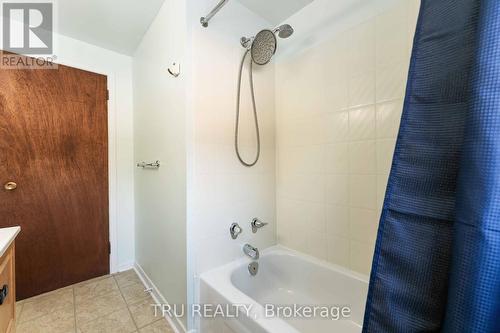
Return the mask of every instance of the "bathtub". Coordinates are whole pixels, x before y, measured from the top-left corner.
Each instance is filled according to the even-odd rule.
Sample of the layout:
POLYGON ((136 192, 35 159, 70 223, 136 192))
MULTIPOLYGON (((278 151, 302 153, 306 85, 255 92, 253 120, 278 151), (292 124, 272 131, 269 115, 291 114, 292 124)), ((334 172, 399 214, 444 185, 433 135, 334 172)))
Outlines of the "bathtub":
POLYGON ((368 277, 280 246, 275 246, 262 252, 259 261, 259 273, 255 276, 250 276, 247 266, 251 261, 246 257, 200 275, 200 303, 225 305, 230 315, 219 316, 215 318, 199 318, 200 333, 300 333, 314 333, 329 332, 348 333, 361 332, 364 309, 368 286, 368 277), (325 316, 327 309, 334 313, 338 310, 350 310, 350 314, 336 320, 335 315, 325 316), (295 303, 299 309, 299 318, 290 317, 290 312, 295 303), (318 310, 315 317, 299 307, 304 306, 310 311, 318 310), (278 316, 278 305, 282 310, 278 316))

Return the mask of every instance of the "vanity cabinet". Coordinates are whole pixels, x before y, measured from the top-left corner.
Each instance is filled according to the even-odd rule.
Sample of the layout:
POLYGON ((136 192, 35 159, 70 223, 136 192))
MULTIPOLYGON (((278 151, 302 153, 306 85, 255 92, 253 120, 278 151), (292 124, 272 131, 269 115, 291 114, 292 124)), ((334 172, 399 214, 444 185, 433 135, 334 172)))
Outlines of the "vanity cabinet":
POLYGON ((16 300, 15 293, 15 245, 13 242, 0 258, 0 333, 15 333, 15 304, 16 300))

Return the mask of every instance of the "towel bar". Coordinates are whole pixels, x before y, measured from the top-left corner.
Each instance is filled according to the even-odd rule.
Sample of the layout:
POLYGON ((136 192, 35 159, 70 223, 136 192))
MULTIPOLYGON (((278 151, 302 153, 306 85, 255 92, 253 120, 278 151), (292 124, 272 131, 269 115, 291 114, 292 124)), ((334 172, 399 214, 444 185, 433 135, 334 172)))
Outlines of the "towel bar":
POLYGON ((160 166, 160 161, 157 160, 157 161, 150 163, 143 162, 137 163, 137 167, 145 169, 145 168, 158 169, 160 166))

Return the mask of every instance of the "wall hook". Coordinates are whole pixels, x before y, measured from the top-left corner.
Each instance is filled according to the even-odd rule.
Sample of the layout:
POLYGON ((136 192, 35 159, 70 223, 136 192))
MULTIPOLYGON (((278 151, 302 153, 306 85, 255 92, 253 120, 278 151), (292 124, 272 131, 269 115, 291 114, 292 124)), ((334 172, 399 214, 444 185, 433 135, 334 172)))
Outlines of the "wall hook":
POLYGON ((179 63, 174 62, 168 69, 168 71, 173 77, 177 78, 180 74, 181 68, 179 63))

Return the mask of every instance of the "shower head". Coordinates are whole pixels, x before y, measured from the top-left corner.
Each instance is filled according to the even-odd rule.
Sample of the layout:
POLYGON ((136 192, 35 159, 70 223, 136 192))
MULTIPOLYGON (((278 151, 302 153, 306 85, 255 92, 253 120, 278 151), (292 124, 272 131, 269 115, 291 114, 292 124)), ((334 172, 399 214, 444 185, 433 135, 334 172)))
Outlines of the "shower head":
POLYGON ((276 36, 274 32, 266 29, 261 31, 255 36, 251 45, 250 51, 252 59, 256 64, 260 65, 264 65, 268 63, 271 59, 275 53, 277 48, 277 41, 276 36))
POLYGON ((251 38, 243 37, 241 38, 240 42, 242 46, 250 51, 252 59, 256 64, 261 65, 266 65, 271 59, 274 55, 276 51, 277 47, 277 41, 276 34, 281 38, 288 38, 294 33, 294 29, 288 24, 284 24, 273 30, 265 29, 259 32, 256 36, 251 38))
POLYGON ((274 30, 274 33, 277 33, 279 37, 284 39, 290 37, 294 32, 294 30, 291 25, 287 24, 283 24, 274 30))

